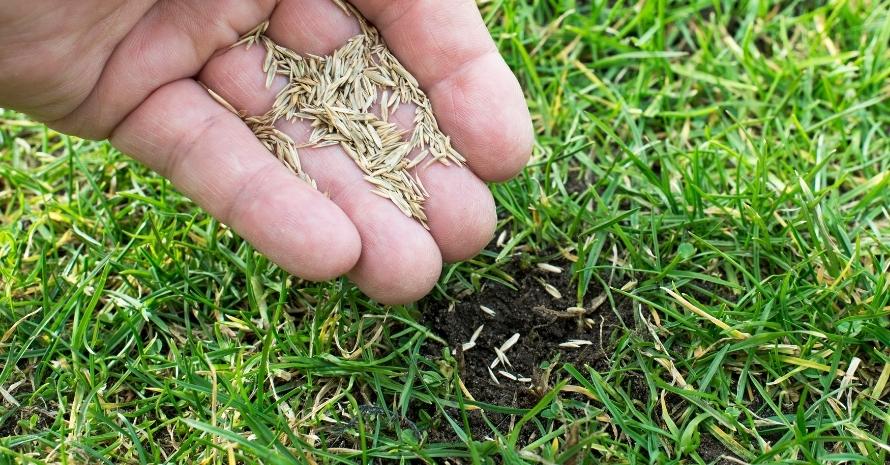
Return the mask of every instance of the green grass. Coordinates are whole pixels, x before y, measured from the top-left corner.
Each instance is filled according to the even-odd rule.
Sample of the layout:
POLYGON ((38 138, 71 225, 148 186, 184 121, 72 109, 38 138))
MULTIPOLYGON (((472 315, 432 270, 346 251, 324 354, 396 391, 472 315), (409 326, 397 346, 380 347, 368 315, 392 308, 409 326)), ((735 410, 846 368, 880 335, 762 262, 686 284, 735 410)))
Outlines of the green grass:
POLYGON ((493 186, 508 243, 446 270, 433 298, 444 299, 505 278, 503 268, 515 253, 531 263, 557 254, 578 258, 572 269, 579 304, 590 303, 594 286, 633 300, 635 318, 611 337, 610 369, 598 372, 583 366, 558 366, 550 381, 584 387, 598 399, 584 402, 551 390, 532 411, 487 407, 486 411, 515 414, 514 430, 469 438, 451 358, 425 358, 422 346, 436 336, 418 323, 420 306, 384 308, 371 303, 346 281, 310 285, 289 277, 151 173, 104 143, 67 138, 7 110, 0 121, 0 421, 0 463, 379 463, 385 459, 492 463, 629 464, 774 463, 888 463, 890 339, 890 2, 866 0, 820 2, 603 2, 493 0, 482 11, 503 53, 525 87, 538 138, 531 167, 515 181, 493 186), (426 441, 430 428, 454 430, 455 443, 426 441), (713 443, 723 443, 733 462, 706 453, 713 443), (518 440, 522 424, 538 438, 529 444, 518 440), (410 412, 421 437, 399 419, 410 412))

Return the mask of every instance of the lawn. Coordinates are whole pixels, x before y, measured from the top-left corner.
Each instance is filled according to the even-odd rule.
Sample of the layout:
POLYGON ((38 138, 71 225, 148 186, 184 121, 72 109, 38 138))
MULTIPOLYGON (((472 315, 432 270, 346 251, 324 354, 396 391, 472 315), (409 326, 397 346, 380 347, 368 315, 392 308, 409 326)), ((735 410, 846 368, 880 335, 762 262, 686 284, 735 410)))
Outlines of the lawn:
POLYGON ((447 266, 432 296, 412 306, 383 307, 368 300, 345 279, 316 285, 291 278, 145 168, 104 143, 68 138, 8 110, 0 112, 0 464, 9 463, 443 463, 646 464, 890 464, 890 1, 792 2, 493 0, 479 6, 504 56, 521 80, 534 118, 537 140, 530 167, 514 181, 491 186, 500 213, 496 239, 474 260, 447 266), (521 339, 499 359, 496 351, 516 332, 521 339), (474 347, 463 346, 483 323, 474 347))

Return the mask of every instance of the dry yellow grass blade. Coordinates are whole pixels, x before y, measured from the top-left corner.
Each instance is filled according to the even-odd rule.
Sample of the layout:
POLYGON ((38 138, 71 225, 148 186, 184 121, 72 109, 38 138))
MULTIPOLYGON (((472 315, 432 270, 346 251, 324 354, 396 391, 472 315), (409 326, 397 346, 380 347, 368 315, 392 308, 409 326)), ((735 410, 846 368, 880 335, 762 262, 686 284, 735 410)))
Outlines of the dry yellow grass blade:
POLYGON ((707 320, 716 326, 728 332, 733 338, 743 340, 751 337, 751 335, 734 329, 726 323, 713 316, 701 309, 700 309, 676 292, 663 286, 661 289, 672 297, 683 307, 701 317, 707 320))

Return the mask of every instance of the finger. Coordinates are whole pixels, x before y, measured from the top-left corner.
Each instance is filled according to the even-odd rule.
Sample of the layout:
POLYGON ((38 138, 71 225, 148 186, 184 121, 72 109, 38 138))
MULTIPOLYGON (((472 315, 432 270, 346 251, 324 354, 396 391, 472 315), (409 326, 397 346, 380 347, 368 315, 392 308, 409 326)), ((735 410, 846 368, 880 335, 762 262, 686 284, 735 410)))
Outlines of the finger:
MULTIPOLYGON (((238 0, 187 0, 156 2, 135 26, 114 49, 93 89, 76 109, 65 117, 49 124, 67 133, 94 139, 103 139, 121 121, 154 91, 167 83, 195 75, 215 51, 235 42, 239 36, 249 30, 268 16, 274 8, 275 0, 267 0, 246 2, 238 0)), ((117 21, 122 19, 111 16, 117 21)))
MULTIPOLYGON (((405 303, 419 299, 433 288, 441 270, 441 257, 434 239, 416 221, 407 217, 389 201, 372 193, 372 186, 366 182, 360 169, 337 145, 323 148, 302 148, 299 152, 303 169, 317 184, 320 191, 324 192, 349 215, 361 237, 362 249, 360 259, 348 275, 367 295, 382 303, 390 304, 405 303)), ((258 47, 247 50, 242 46, 215 57, 199 75, 202 81, 236 108, 256 115, 265 113, 270 108, 276 92, 286 84, 280 76, 268 90, 265 86, 265 77, 261 69, 265 51, 258 47)), ((278 127, 298 143, 306 141, 311 129, 305 121, 291 122, 279 121, 278 127)), ((312 14, 332 13, 313 10, 312 14)), ((323 5, 327 2, 311 2, 316 5, 323 5)), ((285 8, 289 2, 285 1, 280 4, 285 8)))
POLYGON ((495 204, 488 187, 466 167, 446 166, 440 163, 423 163, 413 170, 431 196, 423 204, 428 217, 428 225, 446 262, 456 262, 474 257, 490 242, 494 234, 497 220, 495 204))
POLYGON ((303 54, 311 54, 319 56, 328 55, 341 46, 350 38, 361 32, 356 20, 346 15, 343 10, 329 0, 282 0, 276 8, 270 19, 267 35, 279 44, 303 54))
POLYGON ((483 180, 500 181, 512 177, 525 166, 530 155, 533 141, 533 133, 530 116, 518 82, 498 52, 473 0, 350 0, 379 29, 387 44, 407 69, 413 73, 429 96, 441 127, 451 137, 453 144, 467 159, 472 170, 483 180))
POLYGON ((262 253, 294 275, 313 280, 325 280, 344 274, 354 266, 360 254, 360 239, 351 221, 335 204, 305 183, 296 178, 262 146, 243 122, 216 103, 200 85, 190 78, 168 84, 157 90, 118 126, 110 138, 113 145, 170 179, 174 186, 255 246, 262 253))

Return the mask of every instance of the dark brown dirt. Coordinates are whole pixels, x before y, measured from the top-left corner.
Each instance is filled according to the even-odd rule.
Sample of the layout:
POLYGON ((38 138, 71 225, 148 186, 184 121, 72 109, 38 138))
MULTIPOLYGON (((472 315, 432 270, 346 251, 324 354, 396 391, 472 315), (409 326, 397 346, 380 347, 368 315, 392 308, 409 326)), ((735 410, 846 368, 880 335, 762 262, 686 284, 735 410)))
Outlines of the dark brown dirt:
MULTIPOLYGON (((33 430, 41 430, 48 429, 56 420, 58 404, 54 401, 48 402, 41 398, 35 398, 32 403, 25 405, 14 406, 8 404, 4 401, 0 399, 0 438, 10 437, 17 435, 25 434, 29 432, 22 429, 18 422, 21 420, 29 420, 36 415, 36 423, 33 430)), ((28 389, 24 389, 16 394, 16 398, 20 401, 27 399, 27 396, 31 394, 28 389)))
POLYGON ((717 465, 729 465, 736 462, 732 462, 724 457, 738 458, 732 452, 717 439, 711 435, 706 433, 701 435, 701 441, 698 450, 699 455, 708 463, 713 463, 717 465))
MULTIPOLYGON (((565 310, 575 305, 576 284, 571 283, 570 263, 553 263, 565 270, 560 274, 550 273, 531 266, 514 265, 505 270, 516 279, 518 291, 499 284, 488 284, 477 294, 465 297, 454 305, 444 302, 428 302, 422 313, 423 323, 455 348, 461 378, 476 401, 502 406, 524 408, 532 407, 549 388, 566 375, 561 366, 568 362, 583 373, 586 365, 599 370, 608 368, 614 332, 633 322, 630 302, 614 293, 614 309, 610 300, 602 301, 603 289, 591 288, 585 303, 585 314, 581 317, 573 316, 565 310), (516 333, 520 335, 519 341, 505 353, 513 367, 497 366, 493 371, 499 383, 492 381, 488 368, 497 355, 494 350, 516 333), (484 327, 473 348, 461 353, 460 348, 480 325, 484 327), (559 344, 572 339, 586 340, 593 343, 576 349, 560 348, 559 344), (532 383, 515 381, 498 374, 498 370, 505 370, 519 377, 532 378, 532 383), (549 283, 563 295, 557 299, 547 292, 541 281, 549 283), (481 304, 497 312, 490 317, 480 309, 481 304), (544 369, 546 365, 553 365, 549 380, 544 369), (598 301, 602 303, 593 309, 591 304, 598 301)), ((470 418, 477 439, 492 434, 477 410, 470 418)), ((503 431, 510 428, 510 416, 488 413, 487 417, 503 431)), ((442 353, 437 347, 432 353, 442 353)))
POLYGON ((565 184, 566 190, 572 194, 583 194, 595 184, 596 184, 597 178, 595 174, 586 168, 580 163, 570 159, 567 177, 565 184))

